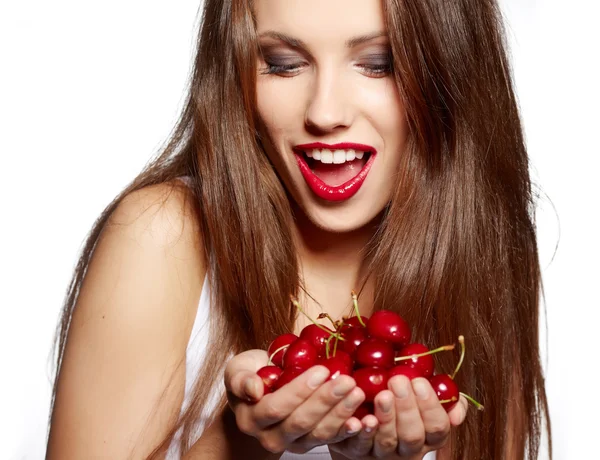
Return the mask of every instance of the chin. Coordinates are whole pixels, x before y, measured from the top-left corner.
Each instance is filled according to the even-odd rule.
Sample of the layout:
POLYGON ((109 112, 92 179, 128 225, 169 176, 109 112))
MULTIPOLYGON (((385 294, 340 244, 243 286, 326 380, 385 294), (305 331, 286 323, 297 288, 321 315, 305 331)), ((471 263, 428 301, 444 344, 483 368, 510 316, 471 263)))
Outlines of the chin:
POLYGON ((355 232, 365 228, 380 220, 383 211, 387 204, 387 200, 380 203, 374 203, 373 200, 358 200, 354 201, 350 200, 342 204, 332 205, 329 203, 323 203, 317 198, 307 200, 296 200, 296 206, 294 206, 296 214, 300 213, 297 217, 305 224, 309 224, 324 232, 341 234, 355 232))

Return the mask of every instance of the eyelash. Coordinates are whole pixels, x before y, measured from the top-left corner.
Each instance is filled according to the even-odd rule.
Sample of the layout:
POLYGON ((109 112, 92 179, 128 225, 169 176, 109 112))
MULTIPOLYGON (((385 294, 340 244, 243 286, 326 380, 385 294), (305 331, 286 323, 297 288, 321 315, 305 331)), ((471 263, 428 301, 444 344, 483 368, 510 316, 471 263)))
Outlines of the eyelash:
MULTIPOLYGON (((283 77, 291 77, 295 75, 295 71, 299 70, 302 65, 292 64, 277 65, 266 62, 266 68, 260 73, 267 75, 279 75, 283 77)), ((368 75, 372 77, 382 77, 388 75, 392 70, 391 64, 385 64, 371 65, 363 64, 358 66, 365 70, 368 75)))

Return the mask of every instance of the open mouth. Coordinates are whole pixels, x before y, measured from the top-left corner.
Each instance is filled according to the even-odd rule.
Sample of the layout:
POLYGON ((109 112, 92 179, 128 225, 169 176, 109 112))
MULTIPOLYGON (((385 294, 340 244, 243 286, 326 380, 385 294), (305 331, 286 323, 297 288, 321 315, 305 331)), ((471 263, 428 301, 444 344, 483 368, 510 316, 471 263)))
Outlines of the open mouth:
POLYGON ((313 173, 326 184, 332 187, 340 186, 356 177, 367 163, 371 155, 370 151, 362 151, 351 149, 340 150, 318 149, 313 149, 302 152, 305 162, 313 173))
POLYGON ((301 172, 308 185, 317 196, 328 201, 342 201, 348 199, 358 192, 364 181, 373 163, 376 153, 374 148, 360 144, 346 144, 327 146, 320 144, 312 144, 295 147, 294 152, 301 172))

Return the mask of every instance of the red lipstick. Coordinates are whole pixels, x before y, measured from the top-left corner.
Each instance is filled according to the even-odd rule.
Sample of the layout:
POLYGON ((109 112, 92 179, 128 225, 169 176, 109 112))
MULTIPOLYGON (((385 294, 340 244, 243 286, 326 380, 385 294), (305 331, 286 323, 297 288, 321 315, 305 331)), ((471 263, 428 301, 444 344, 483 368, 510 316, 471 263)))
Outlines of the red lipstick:
POLYGON ((370 170, 375 158, 377 152, 375 148, 364 144, 350 143, 326 144, 318 142, 316 143, 304 144, 295 146, 294 151, 300 170, 305 180, 313 192, 320 198, 329 201, 337 202, 347 200, 356 194, 364 182, 370 170), (344 150, 350 149, 370 153, 370 157, 357 175, 344 183, 336 186, 331 186, 325 183, 318 177, 314 173, 310 168, 305 160, 303 152, 313 149, 344 150))

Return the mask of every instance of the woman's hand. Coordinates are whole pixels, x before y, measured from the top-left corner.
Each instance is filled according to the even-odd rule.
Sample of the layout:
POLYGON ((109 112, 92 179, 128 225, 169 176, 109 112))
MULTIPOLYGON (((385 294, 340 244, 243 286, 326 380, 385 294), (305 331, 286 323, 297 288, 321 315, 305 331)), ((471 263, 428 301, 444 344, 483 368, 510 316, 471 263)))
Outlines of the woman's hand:
POLYGON ((388 390, 380 392, 375 399, 375 415, 380 425, 369 442, 359 442, 358 437, 350 438, 329 447, 336 459, 340 457, 336 453, 348 458, 421 459, 428 452, 440 449, 447 442, 451 426, 460 425, 464 420, 468 406, 466 401, 462 396, 459 402, 449 413, 445 411, 428 381, 422 377, 411 381, 403 376, 396 376, 389 380, 388 390))
MULTIPOLYGON (((256 375, 256 371, 268 363, 267 353, 261 350, 250 350, 235 356, 228 364, 225 371, 225 383, 227 390, 229 404, 235 414, 237 425, 242 432, 258 439, 263 447, 270 452, 282 452, 286 450, 297 453, 303 453, 319 445, 340 442, 358 434, 362 427, 361 421, 351 416, 365 398, 363 391, 356 387, 356 382, 350 376, 342 375, 333 380, 327 381, 329 370, 322 366, 314 366, 273 393, 263 395, 263 383, 261 378, 256 375)), ((357 439, 364 437, 362 432, 357 439)))

